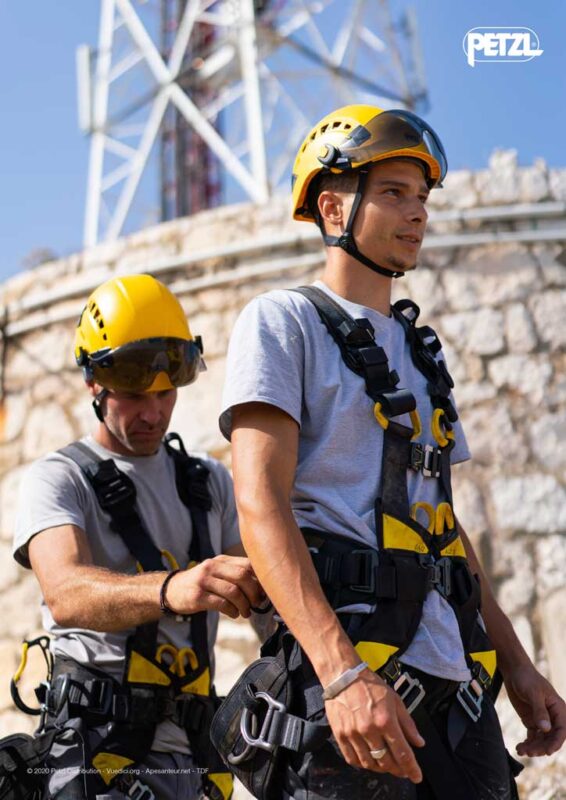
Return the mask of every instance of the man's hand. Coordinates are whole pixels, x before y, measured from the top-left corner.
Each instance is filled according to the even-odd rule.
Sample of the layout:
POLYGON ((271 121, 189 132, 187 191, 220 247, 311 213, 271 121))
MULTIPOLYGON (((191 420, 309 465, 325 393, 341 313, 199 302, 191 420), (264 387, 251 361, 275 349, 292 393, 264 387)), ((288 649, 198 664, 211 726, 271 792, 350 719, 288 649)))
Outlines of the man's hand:
POLYGON ((250 616, 252 606, 259 606, 265 599, 265 595, 247 558, 220 555, 206 560, 194 567, 178 573, 170 580, 166 590, 167 605, 178 614, 191 614, 203 611, 217 611, 235 619, 240 615, 246 618, 250 616))
POLYGON ((422 782, 422 775, 412 748, 424 746, 424 742, 399 696, 369 669, 363 671, 355 681, 335 698, 326 702, 326 713, 335 738, 345 759, 351 766, 360 767, 380 773, 390 773, 400 778, 407 778, 414 783, 422 782), (383 757, 377 760, 370 755, 370 750, 378 750, 387 749, 383 757))
POLYGON ((504 682, 510 700, 527 730, 527 738, 516 746, 518 755, 531 757, 549 755, 559 750, 566 738, 566 704, 550 684, 535 668, 531 663, 522 663, 515 668, 507 669, 504 676, 504 682))

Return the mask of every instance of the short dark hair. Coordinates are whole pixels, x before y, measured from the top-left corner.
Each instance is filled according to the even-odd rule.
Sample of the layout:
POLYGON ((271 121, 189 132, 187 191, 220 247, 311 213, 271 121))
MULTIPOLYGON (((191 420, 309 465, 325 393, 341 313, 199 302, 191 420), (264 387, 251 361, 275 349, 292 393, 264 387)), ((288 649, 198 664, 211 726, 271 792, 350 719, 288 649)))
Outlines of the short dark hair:
POLYGON ((320 213, 318 207, 318 198, 323 191, 337 191, 353 193, 357 190, 359 177, 357 170, 349 170, 341 173, 335 173, 328 171, 323 171, 316 176, 310 184, 307 193, 307 206, 317 225, 321 227, 320 213))

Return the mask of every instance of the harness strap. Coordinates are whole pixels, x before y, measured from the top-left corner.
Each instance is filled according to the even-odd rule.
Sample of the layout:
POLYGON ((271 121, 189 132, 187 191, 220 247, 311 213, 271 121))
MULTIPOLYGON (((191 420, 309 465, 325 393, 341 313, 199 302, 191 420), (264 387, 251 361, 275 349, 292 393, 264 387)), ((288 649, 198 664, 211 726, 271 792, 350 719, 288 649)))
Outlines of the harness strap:
POLYGON ((404 413, 409 413, 416 409, 416 400, 409 390, 396 388, 400 378, 395 370, 389 370, 387 354, 374 340, 374 328, 366 318, 355 320, 336 302, 318 287, 304 286, 292 290, 301 294, 312 302, 328 331, 340 349, 344 362, 356 374, 364 379, 368 396, 375 402, 381 403, 381 409, 388 416, 397 416, 404 413))

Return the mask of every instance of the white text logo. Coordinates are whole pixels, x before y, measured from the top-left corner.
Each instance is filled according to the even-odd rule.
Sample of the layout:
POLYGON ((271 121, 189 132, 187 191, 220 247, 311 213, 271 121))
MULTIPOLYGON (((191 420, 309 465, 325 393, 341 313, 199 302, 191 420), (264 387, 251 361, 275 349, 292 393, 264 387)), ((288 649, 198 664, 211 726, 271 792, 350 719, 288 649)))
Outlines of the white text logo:
POLYGON ((499 27, 488 28, 484 27, 478 27, 467 31, 463 41, 463 48, 470 66, 474 67, 477 62, 500 61, 528 61, 543 53, 537 34, 532 29, 525 27, 511 27, 507 28, 499 27))

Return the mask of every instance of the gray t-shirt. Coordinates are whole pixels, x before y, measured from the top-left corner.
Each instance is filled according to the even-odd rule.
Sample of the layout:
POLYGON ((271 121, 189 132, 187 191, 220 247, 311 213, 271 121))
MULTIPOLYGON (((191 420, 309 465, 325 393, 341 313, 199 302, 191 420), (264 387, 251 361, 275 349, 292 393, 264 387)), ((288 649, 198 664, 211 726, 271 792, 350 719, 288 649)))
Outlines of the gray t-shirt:
MULTIPOLYGON (((380 485, 383 432, 372 414, 373 403, 366 393, 363 379, 355 375, 344 363, 339 350, 309 300, 295 292, 276 290, 256 298, 244 308, 235 325, 229 347, 220 428, 226 439, 231 435, 231 409, 236 405, 257 401, 273 405, 288 413, 300 426, 298 460, 292 495, 292 507, 297 524, 345 536, 375 548, 374 502, 380 485)), ((437 591, 428 593, 418 631, 402 660, 431 674, 458 681, 469 679, 469 674, 454 612, 437 591)), ((376 340, 388 356, 390 368, 398 371, 401 387, 409 388, 415 396, 423 430, 418 441, 435 445, 430 428, 433 409, 426 388, 426 379, 414 366, 402 326, 396 319, 338 297, 319 280, 314 285, 324 290, 354 318, 366 317, 374 327, 376 340)), ((426 501, 435 507, 445 498, 439 481, 412 471, 408 475, 409 502, 426 501)), ((453 464, 470 458, 463 430, 457 422, 455 429, 456 444, 451 456, 453 464)), ((368 606, 354 606, 347 610, 369 610, 368 606)), ((399 421, 410 426, 410 419, 401 417, 399 421)))
MULTIPOLYGON (((39 532, 52 528, 53 546, 57 547, 57 526, 72 524, 86 532, 95 565, 131 575, 136 575, 136 563, 119 536, 109 529, 109 516, 102 511, 92 489, 78 466, 68 457, 56 452, 47 455, 32 464, 25 474, 21 484, 14 542, 14 558, 25 567, 29 567, 28 544, 32 537, 39 532)), ((162 445, 156 455, 141 457, 126 457, 109 451, 87 436, 83 441, 104 459, 113 458, 118 468, 131 478, 137 488, 137 507, 156 546, 171 553, 181 568, 188 565, 188 551, 192 536, 191 515, 177 493, 173 461, 162 445)), ((52 647, 54 654, 69 657, 79 662, 105 671, 118 680, 123 678, 126 642, 133 629, 107 633, 77 628, 64 628, 56 624, 46 604, 42 602, 43 627, 53 636, 52 647)), ((240 542, 236 511, 231 478, 225 467, 215 460, 199 453, 210 470, 209 485, 213 506, 208 515, 211 544, 216 555, 240 542)), ((158 726, 152 749, 170 752, 190 752, 184 731, 169 720, 158 726)), ((164 617, 159 622, 158 643, 171 643, 179 648, 191 644, 190 623, 164 617)), ((218 613, 209 613, 208 618, 208 632, 211 657, 218 625, 218 613)), ((164 570, 171 567, 164 560, 164 570)))

